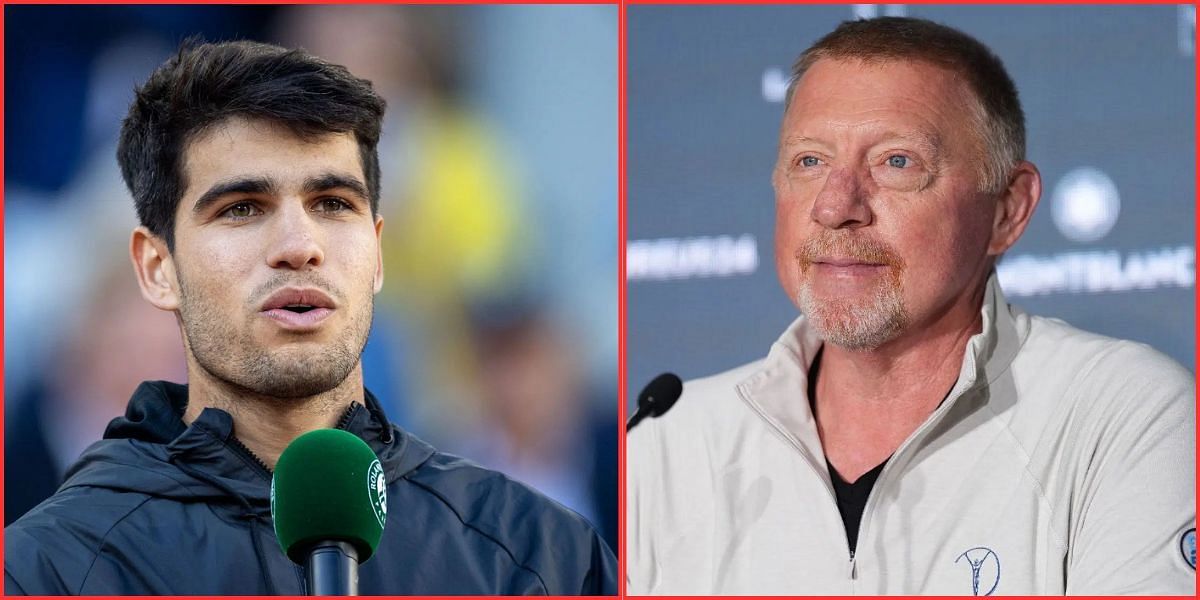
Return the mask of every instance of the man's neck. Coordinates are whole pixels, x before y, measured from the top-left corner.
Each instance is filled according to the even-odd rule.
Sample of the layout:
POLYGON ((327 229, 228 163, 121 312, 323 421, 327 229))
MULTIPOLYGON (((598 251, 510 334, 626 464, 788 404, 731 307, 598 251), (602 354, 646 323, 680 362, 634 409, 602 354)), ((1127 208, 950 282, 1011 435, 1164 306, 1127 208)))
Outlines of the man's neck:
POLYGON ((822 349, 813 402, 819 432, 827 457, 846 481, 851 482, 889 457, 936 409, 957 380, 967 343, 982 327, 981 307, 986 287, 981 287, 933 323, 911 328, 908 333, 874 350, 852 351, 826 343, 822 349))
POLYGON ((298 436, 316 429, 334 427, 353 401, 364 402, 361 364, 357 366, 343 382, 329 391, 313 396, 301 398, 275 398, 255 394, 220 380, 189 360, 188 404, 183 419, 189 425, 208 407, 224 410, 232 416, 236 438, 272 469, 285 448, 298 436))

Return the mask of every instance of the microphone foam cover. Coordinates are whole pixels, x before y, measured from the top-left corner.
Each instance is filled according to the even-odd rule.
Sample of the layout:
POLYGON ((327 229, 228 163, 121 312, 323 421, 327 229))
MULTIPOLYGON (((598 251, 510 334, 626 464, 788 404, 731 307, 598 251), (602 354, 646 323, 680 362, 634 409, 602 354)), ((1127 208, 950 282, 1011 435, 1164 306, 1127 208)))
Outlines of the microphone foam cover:
POLYGON ((271 508, 276 536, 284 552, 294 563, 305 564, 308 551, 314 543, 322 541, 346 541, 356 547, 360 564, 370 558, 378 544, 386 521, 386 480, 380 463, 374 452, 362 439, 344 430, 318 429, 299 436, 281 454, 272 477, 271 508))
POLYGON ((666 413, 681 396, 683 388, 682 380, 676 375, 668 372, 659 375, 647 385, 638 399, 639 407, 646 405, 654 417, 659 417, 666 413))

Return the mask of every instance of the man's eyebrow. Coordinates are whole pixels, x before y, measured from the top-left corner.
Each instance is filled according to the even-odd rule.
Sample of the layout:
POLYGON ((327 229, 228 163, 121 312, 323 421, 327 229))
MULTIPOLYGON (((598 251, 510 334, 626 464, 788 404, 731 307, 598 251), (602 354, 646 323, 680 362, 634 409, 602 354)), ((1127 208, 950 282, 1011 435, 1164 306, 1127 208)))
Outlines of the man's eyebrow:
POLYGON ((365 185, 359 178, 347 174, 332 172, 328 172, 308 178, 304 181, 303 188, 304 193, 309 194, 340 188, 349 189, 364 200, 369 200, 369 194, 365 185))
MULTIPOLYGON (((895 140, 899 140, 907 142, 935 157, 939 155, 942 145, 941 138, 936 134, 918 131, 906 132, 886 131, 879 136, 877 144, 895 140)), ((782 138, 781 147, 787 148, 801 145, 828 146, 824 141, 802 135, 793 135, 782 138)))
POLYGON ((900 140, 912 144, 935 159, 940 156, 943 145, 941 137, 934 133, 920 131, 908 132, 902 132, 888 131, 880 136, 880 143, 885 143, 894 140, 900 140))
POLYGON ((271 195, 276 193, 278 188, 274 180, 264 177, 239 177, 216 183, 200 196, 193 207, 193 213, 203 212, 207 207, 226 195, 235 194, 254 194, 271 195))
POLYGON ((790 147, 798 145, 810 145, 828 146, 820 140, 819 140, 802 135, 791 135, 784 137, 781 141, 781 146, 786 147, 790 147))

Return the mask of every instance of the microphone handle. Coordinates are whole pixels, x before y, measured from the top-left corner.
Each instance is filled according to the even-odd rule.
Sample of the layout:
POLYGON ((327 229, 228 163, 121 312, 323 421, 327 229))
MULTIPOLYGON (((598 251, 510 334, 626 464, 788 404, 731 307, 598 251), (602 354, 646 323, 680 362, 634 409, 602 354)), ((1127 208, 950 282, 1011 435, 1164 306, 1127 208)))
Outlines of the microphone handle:
POLYGON ((307 563, 307 570, 308 595, 319 596, 336 595, 343 596, 358 595, 358 562, 357 551, 350 543, 342 541, 326 541, 317 543, 310 552, 307 563))
POLYGON ((639 407, 633 416, 629 420, 627 423, 626 430, 627 433, 650 413, 650 411, 643 407, 639 407))

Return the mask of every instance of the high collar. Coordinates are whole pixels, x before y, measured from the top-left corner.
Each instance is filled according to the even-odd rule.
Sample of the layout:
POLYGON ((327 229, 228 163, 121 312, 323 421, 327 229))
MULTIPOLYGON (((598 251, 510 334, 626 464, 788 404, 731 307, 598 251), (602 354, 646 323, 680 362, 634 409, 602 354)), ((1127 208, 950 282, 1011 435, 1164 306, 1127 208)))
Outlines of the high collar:
MULTIPOLYGON (((823 342, 806 317, 802 316, 795 320, 773 346, 761 368, 738 384, 738 392, 754 409, 814 458, 823 456, 814 417, 807 397, 809 369, 823 342)), ((988 385, 1006 371, 1028 334, 1029 321, 1023 312, 1007 303, 993 271, 988 278, 981 310, 982 330, 969 339, 964 352, 958 377, 947 398, 951 403, 972 389, 988 385)))
MULTIPOLYGON (((124 416, 110 422, 102 441, 93 445, 67 473, 67 485, 90 485, 142 492, 156 496, 195 500, 217 501, 235 496, 261 509, 269 505, 270 473, 253 458, 236 439, 233 418, 227 411, 207 407, 189 426, 181 419, 187 404, 188 386, 161 381, 143 382, 133 394, 124 416), (128 466, 135 466, 139 469, 131 474, 128 466)), ((389 422, 377 399, 364 388, 364 404, 354 402, 338 424, 341 428, 363 439, 379 457, 388 482, 396 480, 426 461, 435 452, 429 445, 389 422)))

